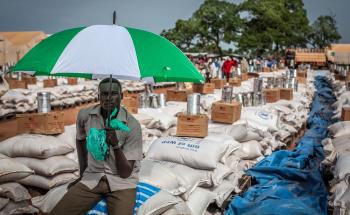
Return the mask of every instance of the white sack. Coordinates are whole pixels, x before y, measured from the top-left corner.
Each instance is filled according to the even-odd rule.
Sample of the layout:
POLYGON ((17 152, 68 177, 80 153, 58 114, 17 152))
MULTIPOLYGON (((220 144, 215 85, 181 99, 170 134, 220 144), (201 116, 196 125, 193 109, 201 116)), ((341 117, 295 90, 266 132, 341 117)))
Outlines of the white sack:
POLYGON ((13 158, 14 161, 22 164, 33 170, 34 170, 35 174, 45 176, 52 176, 58 174, 58 173, 73 172, 79 169, 78 164, 74 161, 70 159, 65 156, 55 156, 44 159, 31 158, 25 157, 21 157, 13 158))
POLYGON ((279 130, 279 122, 278 115, 261 109, 246 108, 242 110, 241 120, 246 120, 248 125, 256 129, 257 129, 264 131, 270 130, 275 131, 279 130))
POLYGON ((11 182, 16 181, 20 179, 24 178, 32 174, 33 174, 33 170, 30 169, 24 165, 16 162, 10 159, 0 159, 0 183, 11 182))
POLYGON ((169 162, 144 159, 141 163, 141 167, 139 175, 139 180, 153 185, 174 195, 178 195, 182 194, 186 192, 190 193, 198 186, 202 184, 211 184, 210 172, 202 170, 196 170, 184 165, 169 162))
POLYGON ((6 206, 9 202, 10 200, 7 198, 1 198, 0 196, 0 210, 6 206))
POLYGON ((31 201, 34 206, 44 213, 50 213, 52 210, 58 203, 68 191, 67 186, 68 188, 69 183, 56 187, 52 189, 47 193, 45 195, 32 198, 31 201))
POLYGON ((253 141, 249 141, 241 143, 241 147, 237 150, 233 152, 234 155, 242 159, 251 160, 255 159, 261 156, 262 156, 262 148, 259 142, 252 140, 253 141))
POLYGON ((202 188, 198 187, 199 188, 196 188, 186 203, 190 209, 192 213, 192 215, 203 215, 205 212, 207 208, 210 203, 214 202, 215 197, 216 197, 215 193, 212 192, 202 188))
POLYGON ((10 182, 10 183, 1 184, 0 187, 0 197, 3 197, 8 198, 15 202, 31 199, 31 197, 26 188, 21 185, 18 183, 14 182, 10 182))
POLYGON ((57 135, 57 138, 64 143, 68 144, 73 148, 75 149, 76 147, 76 124, 72 124, 74 125, 65 126, 64 129, 64 133, 57 135))
POLYGON ((9 201, 9 203, 0 211, 0 215, 4 215, 19 214, 32 214, 40 212, 38 210, 32 206, 26 201, 17 202, 9 201))
POLYGON ((73 181, 79 177, 72 173, 62 173, 64 174, 59 174, 55 176, 51 177, 46 177, 38 175, 31 175, 18 181, 20 183, 24 185, 27 185, 44 189, 49 190, 60 185, 73 181))
POLYGON ((333 174, 335 177, 335 178, 339 180, 339 181, 344 179, 346 175, 350 174, 350 153, 349 151, 346 153, 344 153, 338 156, 337 157, 336 163, 333 170, 333 174))
POLYGON ((137 211, 137 215, 155 215, 162 214, 170 208, 175 205, 182 202, 181 198, 172 195, 166 192, 161 190, 161 191, 151 197, 144 202, 137 211))
POLYGON ((248 130, 246 124, 237 124, 233 125, 224 125, 209 127, 210 133, 220 133, 229 135, 235 139, 235 140, 240 142, 246 138, 248 130))
POLYGON ((229 148, 228 144, 224 142, 217 142, 198 138, 178 137, 164 137, 158 139, 154 141, 146 155, 146 158, 151 159, 173 162, 181 164, 197 169, 201 169, 210 170, 215 169, 222 156, 226 153, 229 148))
POLYGON ((345 135, 349 135, 350 133, 350 121, 340 121, 336 123, 331 125, 328 127, 328 131, 330 132, 333 137, 339 137, 345 135))
POLYGON ((10 157, 25 157, 46 158, 51 157, 56 155, 60 155, 67 154, 75 149, 67 144, 63 143, 55 137, 51 136, 40 135, 26 134, 22 134, 24 135, 19 135, 8 139, 0 143, 0 153, 4 154, 10 157))

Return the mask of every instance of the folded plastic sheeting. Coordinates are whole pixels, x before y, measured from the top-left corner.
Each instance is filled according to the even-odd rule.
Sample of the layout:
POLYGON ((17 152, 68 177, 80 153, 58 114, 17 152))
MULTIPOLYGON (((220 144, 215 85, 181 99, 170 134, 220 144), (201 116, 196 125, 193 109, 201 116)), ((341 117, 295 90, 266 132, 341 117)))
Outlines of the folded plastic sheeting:
POLYGON ((317 90, 315 93, 314 99, 308 121, 308 125, 309 129, 299 143, 297 148, 292 151, 287 151, 283 150, 275 152, 261 161, 254 167, 248 170, 247 174, 252 176, 256 184, 248 189, 242 196, 238 196, 233 199, 225 212, 226 215, 234 215, 243 214, 247 215, 254 214, 282 214, 286 215, 305 214, 327 214, 327 191, 322 178, 322 170, 320 170, 320 163, 324 157, 321 142, 327 135, 327 128, 332 122, 332 110, 331 105, 335 100, 329 81, 325 76, 317 76, 315 80, 315 86, 317 90))

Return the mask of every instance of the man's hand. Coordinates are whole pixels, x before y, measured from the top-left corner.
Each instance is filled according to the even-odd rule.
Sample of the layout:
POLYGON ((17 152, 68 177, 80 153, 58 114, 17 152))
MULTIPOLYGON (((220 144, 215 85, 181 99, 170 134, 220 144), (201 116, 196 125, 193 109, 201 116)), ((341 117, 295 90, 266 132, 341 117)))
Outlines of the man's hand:
POLYGON ((117 137, 116 133, 114 129, 106 129, 106 140, 107 144, 111 145, 113 147, 117 146, 119 141, 117 137))

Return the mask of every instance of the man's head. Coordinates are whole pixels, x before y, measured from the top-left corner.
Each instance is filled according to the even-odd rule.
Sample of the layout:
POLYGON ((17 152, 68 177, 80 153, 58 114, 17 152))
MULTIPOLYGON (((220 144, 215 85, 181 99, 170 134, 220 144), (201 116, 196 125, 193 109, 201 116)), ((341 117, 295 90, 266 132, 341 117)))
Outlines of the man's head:
MULTIPOLYGON (((110 99, 111 99, 110 103, 111 107, 111 111, 115 109, 117 107, 119 109, 122 98, 122 87, 120 83, 117 79, 112 78, 111 89, 111 94, 110 99)), ((108 110, 109 96, 110 83, 109 85, 110 80, 109 78, 105 78, 99 83, 98 90, 98 95, 101 106, 102 109, 107 110, 108 110)))

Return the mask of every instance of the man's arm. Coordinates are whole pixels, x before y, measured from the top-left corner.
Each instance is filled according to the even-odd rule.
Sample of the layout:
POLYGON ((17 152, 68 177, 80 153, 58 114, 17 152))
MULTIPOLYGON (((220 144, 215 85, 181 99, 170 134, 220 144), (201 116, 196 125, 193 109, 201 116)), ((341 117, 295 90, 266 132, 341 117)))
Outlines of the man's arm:
POLYGON ((119 147, 118 149, 114 149, 115 161, 116 167, 121 178, 127 178, 131 175, 133 168, 134 164, 134 160, 128 161, 126 158, 123 152, 119 147))
POLYGON ((76 140, 76 147, 78 158, 79 165, 80 171, 80 176, 81 178, 84 172, 87 167, 87 153, 86 144, 86 140, 76 140))

